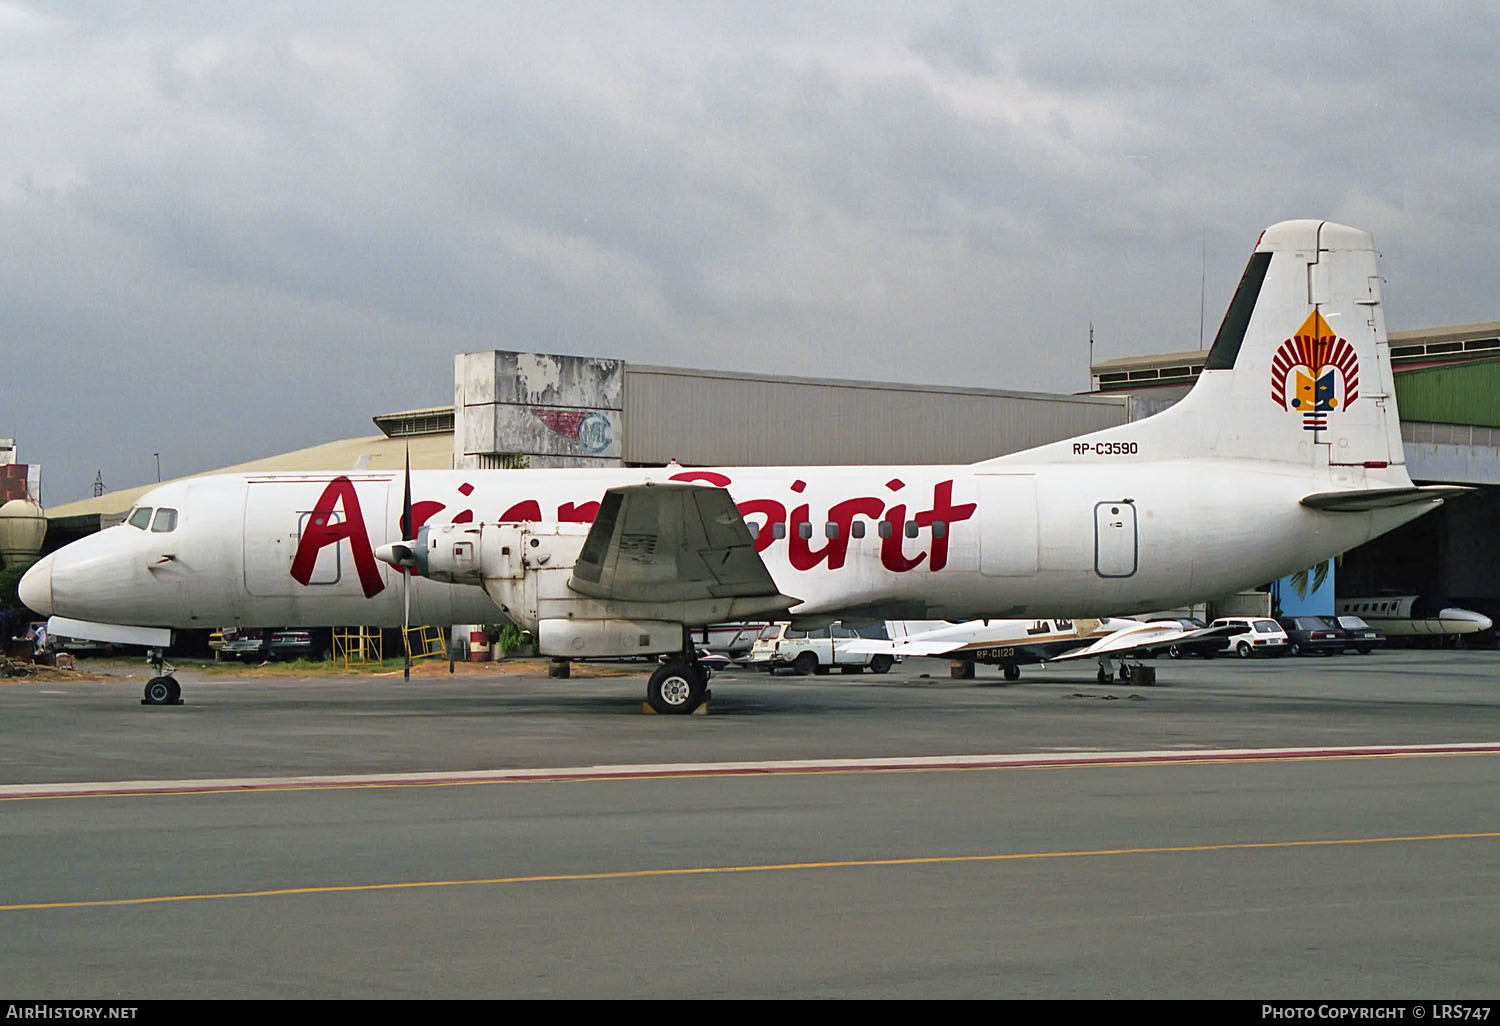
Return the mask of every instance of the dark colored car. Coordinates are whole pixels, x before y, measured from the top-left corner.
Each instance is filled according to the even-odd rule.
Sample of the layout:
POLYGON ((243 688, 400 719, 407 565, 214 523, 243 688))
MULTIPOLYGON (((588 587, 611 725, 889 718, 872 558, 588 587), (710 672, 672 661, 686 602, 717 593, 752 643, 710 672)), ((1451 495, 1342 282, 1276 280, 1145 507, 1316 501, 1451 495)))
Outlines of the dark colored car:
POLYGON ((1355 649, 1361 654, 1368 654, 1376 647, 1384 646, 1387 638, 1383 632, 1372 627, 1359 616, 1344 614, 1333 618, 1339 627, 1345 631, 1349 639, 1349 646, 1355 649))
POLYGON ((1289 640, 1288 652, 1292 655, 1316 653, 1327 654, 1342 653, 1349 644, 1348 634, 1330 617, 1303 615, 1279 617, 1278 621, 1286 632, 1289 640))
POLYGON ((285 660, 300 659, 326 660, 331 657, 330 647, 323 632, 309 629, 284 629, 272 632, 266 644, 265 657, 269 660, 285 660))
POLYGON ((224 628, 220 650, 224 656, 250 662, 300 659, 328 659, 332 655, 329 635, 326 630, 296 629, 224 628))
MULTIPOLYGON (((1165 647, 1164 654, 1174 659, 1187 655, 1209 658, 1215 657, 1223 647, 1224 641, 1223 637, 1214 636, 1175 643, 1165 647)), ((1180 624, 1184 630, 1205 630, 1208 625, 1198 618, 1167 618, 1180 624)))

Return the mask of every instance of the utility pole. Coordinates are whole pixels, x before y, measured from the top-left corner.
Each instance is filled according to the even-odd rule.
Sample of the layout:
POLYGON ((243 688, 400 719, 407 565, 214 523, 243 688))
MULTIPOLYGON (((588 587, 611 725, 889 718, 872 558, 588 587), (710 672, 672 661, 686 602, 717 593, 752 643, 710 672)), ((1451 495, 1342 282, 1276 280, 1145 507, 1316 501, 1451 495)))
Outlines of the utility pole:
POLYGON ((1089 390, 1091 393, 1094 389, 1093 373, 1094 357, 1094 327, 1092 321, 1089 321, 1089 390))

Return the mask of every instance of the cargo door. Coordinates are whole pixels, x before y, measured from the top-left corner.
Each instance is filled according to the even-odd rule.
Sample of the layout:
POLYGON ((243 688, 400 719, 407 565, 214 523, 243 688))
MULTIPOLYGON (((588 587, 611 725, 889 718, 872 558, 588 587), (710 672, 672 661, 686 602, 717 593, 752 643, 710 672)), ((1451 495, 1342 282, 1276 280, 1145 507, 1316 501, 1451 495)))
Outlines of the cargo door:
POLYGON ((1137 570, 1138 547, 1136 513, 1133 505, 1129 500, 1102 501, 1095 505, 1095 569, 1098 576, 1106 578, 1122 578, 1132 576, 1137 570))

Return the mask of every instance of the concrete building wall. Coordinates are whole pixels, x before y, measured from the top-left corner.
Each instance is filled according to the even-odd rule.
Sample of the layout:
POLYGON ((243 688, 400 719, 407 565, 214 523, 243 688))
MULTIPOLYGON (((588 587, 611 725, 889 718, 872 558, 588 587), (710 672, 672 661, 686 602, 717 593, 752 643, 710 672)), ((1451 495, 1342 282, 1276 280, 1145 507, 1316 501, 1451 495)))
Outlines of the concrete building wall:
POLYGON ((609 466, 621 463, 624 436, 623 397, 624 364, 617 360, 498 351, 458 354, 455 358, 454 466, 472 468, 506 466, 518 456, 529 466, 609 466))

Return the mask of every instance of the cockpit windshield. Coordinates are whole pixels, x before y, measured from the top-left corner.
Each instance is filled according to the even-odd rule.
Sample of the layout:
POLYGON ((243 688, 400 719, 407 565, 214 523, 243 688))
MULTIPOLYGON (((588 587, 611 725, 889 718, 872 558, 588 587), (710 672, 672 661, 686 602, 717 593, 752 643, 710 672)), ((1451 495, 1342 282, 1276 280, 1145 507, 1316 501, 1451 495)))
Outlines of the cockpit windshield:
POLYGON ((178 510, 171 508, 137 507, 130 512, 126 521, 131 526, 137 529, 154 533, 168 533, 175 530, 178 520, 178 510))

